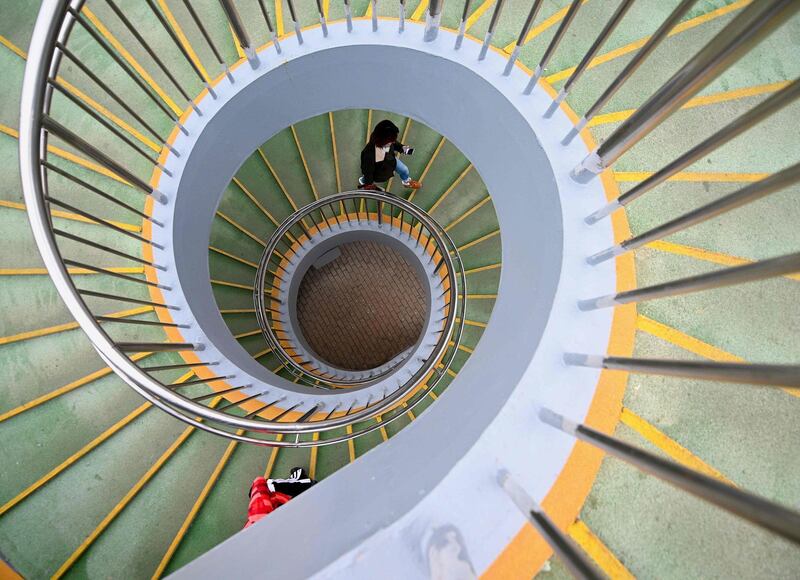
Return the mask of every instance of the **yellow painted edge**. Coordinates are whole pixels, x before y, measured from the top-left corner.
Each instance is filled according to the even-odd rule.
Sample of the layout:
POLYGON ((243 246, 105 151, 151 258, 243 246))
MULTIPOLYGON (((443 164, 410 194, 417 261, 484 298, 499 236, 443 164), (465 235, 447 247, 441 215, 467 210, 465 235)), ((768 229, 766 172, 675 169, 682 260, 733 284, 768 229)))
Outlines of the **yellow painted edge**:
MULTIPOLYGON (((575 520, 590 491, 604 456, 601 451, 583 442, 576 442, 565 466, 541 503, 545 510, 559 527, 565 528, 575 520)), ((503 580, 522 574, 531 577, 541 568, 553 552, 531 525, 524 525, 516 536, 483 574, 483 578, 503 580)), ((612 433, 619 420, 628 374, 603 370, 600 374, 594 396, 584 422, 600 432, 612 433)), ((614 309, 607 353, 613 356, 628 356, 632 354, 635 335, 636 304, 627 304, 614 309)), ((615 258, 618 292, 636 288, 635 264, 631 252, 615 258)), ((611 217, 615 243, 619 243, 631 236, 625 212, 617 212, 611 217)), ((606 199, 610 201, 619 196, 619 188, 610 171, 604 171, 600 177, 605 190, 606 199)), ((588 151, 594 150, 596 144, 590 132, 585 128, 579 133, 588 151)), ((560 108, 575 125, 579 117, 564 101, 560 108)), ((557 93, 548 82, 542 82, 543 89, 554 99, 557 93)), ((530 70, 518 61, 517 66, 530 75, 530 70)))
POLYGON ((10 500, 0 507, 0 516, 2 516, 19 503, 62 472, 75 463, 82 457, 119 431, 140 415, 150 407, 151 403, 144 403, 125 417, 104 431, 90 442, 22 491, 10 500))
MULTIPOLYGON (((310 451, 309 470, 308 469, 309 476, 312 480, 316 478, 316 472, 318 453, 318 446, 313 446, 310 451)), ((312 441, 318 441, 320 436, 319 432, 312 433, 312 441)))
MULTIPOLYGON (((349 462, 352 463, 355 459, 355 453, 354 442, 352 438, 347 440, 348 453, 349 457, 349 462)), ((353 432, 352 425, 346 425, 346 433, 351 436, 353 432)))
POLYGON ((411 15, 410 19, 415 21, 419 21, 425 13, 427 9, 429 4, 429 0, 421 0, 419 4, 411 15))
POLYGON ((334 120, 333 112, 328 112, 331 135, 332 149, 336 181, 337 191, 342 191, 338 151, 336 142, 334 120))
MULTIPOLYGON (((747 87, 726 91, 695 97, 686 102, 681 108, 681 110, 716 104, 726 102, 767 94, 781 90, 790 84, 789 80, 779 82, 747 87)), ((627 109, 619 111, 598 115, 592 118, 588 123, 589 128, 605 124, 622 121, 630 117, 637 109, 627 109)))
POLYGON ((500 269, 503 263, 499 262, 497 263, 488 265, 480 267, 473 268, 465 271, 465 275, 469 275, 489 270, 500 269))
MULTIPOLYGON (((726 266, 739 266, 754 263, 754 261, 719 252, 715 252, 695 247, 659 240, 645 245, 645 247, 669 253, 690 257, 695 259, 714 263, 726 266)), ((782 277, 800 282, 800 274, 789 274, 782 277)))
MULTIPOLYGON (((0 269, 0 276, 40 275, 48 275, 47 268, 12 268, 10 269, 0 269)), ((130 274, 144 274, 144 267, 102 267, 106 270, 117 273, 130 274)), ((92 270, 88 270, 83 268, 68 268, 67 270, 70 275, 98 275, 99 273, 92 270)))
POLYGON ((210 283, 217 285, 235 288, 240 289, 247 290, 251 292, 253 291, 253 287, 247 285, 236 283, 219 280, 214 279, 210 279, 210 283))
MULTIPOLYGON (((50 335, 78 328, 78 323, 73 321, 68 323, 42 328, 0 338, 0 345, 5 345, 26 340, 50 335)), ((145 306, 104 315, 115 318, 121 318, 138 315, 144 313, 149 312, 154 310, 152 306, 145 306)))
POLYGON ((485 0, 481 5, 477 7, 467 19, 465 25, 465 31, 469 31, 471 28, 491 6, 495 4, 496 0, 485 0))
MULTIPOLYGON (((530 30, 524 41, 526 43, 547 30, 564 19, 569 8, 568 6, 561 9, 530 30)), ((505 52, 510 52, 515 48, 516 40, 503 47, 505 52)), ((583 0, 584 5, 588 0, 583 0)))
POLYGON ((161 151, 161 146, 149 138, 132 126, 117 116, 108 109, 93 99, 76 87, 61 77, 58 77, 59 82, 70 92, 78 98, 82 100, 89 106, 135 138, 153 151, 157 153, 161 151))
POLYGON ((96 27, 98 31, 117 51, 120 55, 142 78, 175 114, 180 116, 183 112, 177 105, 155 81, 143 67, 139 63, 122 45, 118 39, 114 36, 91 10, 88 6, 84 6, 82 12, 92 24, 96 27))
MULTIPOLYGON (((745 359, 682 332, 677 329, 642 315, 637 315, 637 329, 649 334, 694 354, 719 362, 747 362, 745 359)), ((781 389, 791 396, 800 398, 800 391, 788 388, 781 389)))
POLYGON ((672 459, 685 466, 717 479, 729 485, 735 486, 735 484, 720 472, 695 455, 690 451, 669 437, 654 426, 627 408, 622 408, 621 422, 635 431, 645 439, 661 450, 672 459))
POLYGON ((234 177, 233 176, 232 180, 242 191, 259 209, 276 227, 280 224, 274 217, 250 191, 245 186, 238 178, 234 177))
POLYGON ((607 576, 616 580, 633 580, 636 578, 630 572, 608 548, 591 530, 582 520, 576 520, 566 529, 567 535, 571 538, 593 559, 607 576))
POLYGON ((188 54, 193 63, 197 66, 206 83, 210 83, 211 80, 188 39, 169 8, 165 0, 157 0, 169 23, 179 40, 179 41, 188 54))
POLYGON ((265 243, 257 236, 239 224, 231 218, 221 212, 217 211, 216 215, 220 217, 225 221, 249 237, 261 245, 265 247, 265 243))
POLYGON ((371 18, 373 10, 373 5, 372 0, 368 0, 368 4, 365 12, 364 15, 365 18, 371 18))
POLYGON ((250 313, 254 313, 256 309, 221 309, 220 312, 222 314, 235 314, 250 313))
POLYGON ((0 560, 0 580, 24 580, 22 576, 15 571, 8 563, 1 559, 0 560))
POLYGON ((492 232, 491 232, 457 248, 459 252, 462 251, 493 237, 500 234, 500 230, 498 229, 492 232))
POLYGON ((462 172, 439 198, 427 213, 432 214, 439 206, 449 195, 461 182, 465 177, 473 168, 472 163, 469 163, 467 167, 462 172))
MULTIPOLYGON (((750 4, 753 0, 740 0, 731 4, 677 24, 666 36, 670 37, 738 10, 750 4)), ((610 61, 637 50, 646 44, 652 35, 649 35, 610 51, 599 55, 590 61, 588 69, 610 61)), ((570 76, 576 67, 571 67, 547 76, 545 80, 549 83, 555 83, 570 76)))
POLYGON ((330 0, 323 0, 323 14, 326 19, 329 17, 330 9, 329 11, 330 5, 330 0))
POLYGON ((0 44, 1 44, 10 50, 18 56, 24 60, 27 60, 27 54, 22 50, 5 37, 0 34, 0 44))
POLYGON ((98 525, 52 576, 53 580, 61 578, 83 554, 139 492, 171 457, 174 453, 188 438, 194 432, 195 427, 189 426, 182 433, 155 462, 103 519, 98 525))
POLYGON ((229 23, 228 26, 233 43, 238 56, 240 60, 242 59, 246 59, 246 55, 241 47, 240 42, 236 35, 234 30, 229 23))
MULTIPOLYGON (((219 477, 239 442, 233 439, 228 445, 224 453, 212 472, 194 504, 185 518, 169 546, 166 552, 152 576, 153 580, 160 578, 173 556, 198 513, 217 481, 219 477)), ((237 435, 242 435, 245 431, 241 429, 237 431, 237 435)))
MULTIPOLYGON (((670 177, 667 181, 694 182, 718 182, 749 183, 759 181, 771 175, 770 173, 758 172, 745 173, 741 172, 680 172, 670 177)), ((652 176, 655 172, 635 171, 614 171, 614 177, 619 182, 640 182, 652 176)))
POLYGON ((290 125, 290 129, 304 168, 306 175, 316 201, 320 199, 307 162, 294 125, 290 125))
POLYGON ((285 31, 284 29, 283 14, 283 0, 275 0, 275 9, 276 31, 277 35, 279 38, 283 36, 285 31))
MULTIPOLYGON (((265 478, 269 478, 272 472, 278 453, 281 448, 279 447, 273 447, 270 453, 267 464, 265 468, 264 475, 265 478)), ((279 442, 283 440, 283 434, 278 434, 275 439, 279 442)))
POLYGON ((446 232, 453 228, 482 207, 482 206, 491 201, 491 197, 487 193, 487 196, 485 197, 458 218, 452 222, 447 226, 444 229, 446 232))
POLYGON ((237 256, 224 250, 211 246, 209 246, 209 250, 251 267, 257 269, 258 265, 253 262, 237 256))
MULTIPOLYGON (((420 176, 419 181, 423 182, 427 174, 445 143, 446 139, 442 137, 420 176)), ((408 202, 412 201, 414 197, 418 190, 412 190, 412 191, 408 198, 408 202)))
POLYGON ((276 182, 292 207, 294 211, 298 211, 298 207, 288 192, 288 191, 279 177, 277 173, 260 147, 257 150, 259 154, 273 178, 276 182))

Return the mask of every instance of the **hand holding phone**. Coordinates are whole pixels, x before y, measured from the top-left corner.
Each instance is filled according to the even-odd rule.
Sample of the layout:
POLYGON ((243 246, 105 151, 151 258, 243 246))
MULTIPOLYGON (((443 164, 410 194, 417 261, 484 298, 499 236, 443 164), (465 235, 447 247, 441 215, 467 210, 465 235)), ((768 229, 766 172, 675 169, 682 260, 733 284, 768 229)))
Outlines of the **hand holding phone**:
POLYGON ((414 151, 414 148, 409 146, 403 146, 403 153, 407 155, 412 155, 414 151))

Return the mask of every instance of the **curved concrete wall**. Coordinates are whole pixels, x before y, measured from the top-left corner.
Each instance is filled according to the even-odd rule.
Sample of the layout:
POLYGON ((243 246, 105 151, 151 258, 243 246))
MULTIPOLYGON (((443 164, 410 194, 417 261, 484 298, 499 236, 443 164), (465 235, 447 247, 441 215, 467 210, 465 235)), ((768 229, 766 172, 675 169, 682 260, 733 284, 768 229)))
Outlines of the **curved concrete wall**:
MULTIPOLYGON (((605 352, 612 312, 579 313, 577 299, 615 290, 614 265, 586 266, 584 257, 613 243, 610 223, 586 227, 581 218, 606 200, 599 181, 577 186, 568 173, 588 152, 578 138, 565 148, 559 141, 573 125, 560 110, 549 120, 541 117, 551 100, 538 86, 530 96, 521 95, 528 78, 519 68, 503 78, 505 59, 491 50, 484 61, 476 60, 480 45, 467 39, 460 51, 453 51, 454 35, 444 30, 432 44, 422 42, 422 26, 408 21, 402 35, 394 23, 382 21, 379 31, 372 32, 368 21, 357 21, 351 35, 340 22, 331 25, 328 39, 318 29, 305 31, 302 47, 289 38, 279 59, 272 48, 263 49, 259 67, 240 66, 235 72, 240 92, 228 96, 229 87, 220 86, 220 100, 203 99, 204 118, 191 115, 187 122, 197 146, 180 136, 176 145, 188 154, 168 162, 177 180, 162 179, 161 187, 171 198, 155 217, 169 221, 174 231, 164 259, 179 262, 178 273, 166 281, 193 298, 186 308, 201 324, 186 335, 189 340, 223 339, 227 331, 213 306, 205 252, 211 214, 226 183, 249 152, 285 125, 326 111, 349 107, 389 109, 422 121, 451 140, 471 160, 491 192, 502 231, 503 263, 499 294, 489 325, 473 355, 441 398, 407 428, 294 501, 184 568, 177 577, 306 577, 311 575, 377 578, 387 573, 406 578, 427 576, 425 545, 437 529, 457 529, 475 572, 483 572, 521 527, 523 518, 495 482, 498 467, 507 467, 535 499, 541 499, 555 480, 575 443, 536 420, 537 407, 543 404, 578 420, 586 415, 598 374, 563 366, 563 351, 605 352)), ((219 351, 238 357, 232 344, 219 351)))

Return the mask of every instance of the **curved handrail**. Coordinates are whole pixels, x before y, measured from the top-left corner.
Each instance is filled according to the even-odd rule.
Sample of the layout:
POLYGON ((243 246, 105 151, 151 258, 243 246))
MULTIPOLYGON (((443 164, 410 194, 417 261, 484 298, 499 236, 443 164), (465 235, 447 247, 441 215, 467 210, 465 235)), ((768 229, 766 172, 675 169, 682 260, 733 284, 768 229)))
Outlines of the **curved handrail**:
POLYGON ((401 388, 407 390, 420 381, 435 364, 443 364, 447 369, 453 356, 446 362, 439 362, 451 342, 458 346, 458 337, 451 339, 457 319, 455 312, 457 304, 465 301, 466 281, 456 245, 442 227, 425 212, 412 203, 387 192, 356 190, 324 197, 299 209, 286 218, 275 231, 268 242, 258 265, 253 295, 256 314, 263 335, 284 367, 301 379, 312 385, 322 382, 334 387, 338 385, 357 386, 371 384, 392 373, 405 359, 399 361, 380 372, 363 379, 345 379, 315 372, 297 361, 284 346, 284 341, 275 334, 272 322, 282 322, 266 304, 268 294, 265 288, 267 274, 276 277, 269 269, 270 260, 277 260, 278 264, 287 255, 277 251, 281 243, 291 252, 295 252, 297 243, 291 240, 310 240, 314 234, 309 230, 316 230, 316 234, 335 225, 341 225, 340 220, 352 223, 351 216, 359 223, 366 214, 366 220, 381 225, 387 218, 392 225, 398 212, 401 218, 398 222, 401 228, 405 223, 404 213, 410 217, 409 232, 418 226, 417 245, 426 230, 424 252, 431 251, 431 262, 438 256, 442 263, 436 270, 444 266, 447 272, 441 276, 442 282, 449 279, 450 285, 446 293, 445 307, 448 312, 433 351, 415 373, 401 388), (376 212, 360 212, 361 202, 377 201, 378 207, 376 212), (297 236, 291 236, 291 229, 298 226, 302 232, 297 236), (307 217, 315 224, 310 228, 306 227, 303 221, 307 217), (319 224, 314 217, 315 211, 324 219, 319 224), (356 208, 351 212, 345 208, 348 201, 356 208), (460 284, 455 283, 457 273, 461 273, 459 280, 460 284), (387 216, 384 212, 384 205, 390 208, 387 216), (333 217, 328 218, 325 212, 326 207, 333 217))

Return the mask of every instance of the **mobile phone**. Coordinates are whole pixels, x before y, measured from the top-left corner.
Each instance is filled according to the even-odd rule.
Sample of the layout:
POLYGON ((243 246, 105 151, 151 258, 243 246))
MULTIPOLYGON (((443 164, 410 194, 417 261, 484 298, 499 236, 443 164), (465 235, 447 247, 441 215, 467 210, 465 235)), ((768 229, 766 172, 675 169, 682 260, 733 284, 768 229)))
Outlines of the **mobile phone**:
POLYGON ((404 154, 408 155, 412 155, 414 151, 414 149, 413 147, 405 146, 404 149, 404 154))

